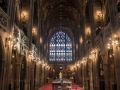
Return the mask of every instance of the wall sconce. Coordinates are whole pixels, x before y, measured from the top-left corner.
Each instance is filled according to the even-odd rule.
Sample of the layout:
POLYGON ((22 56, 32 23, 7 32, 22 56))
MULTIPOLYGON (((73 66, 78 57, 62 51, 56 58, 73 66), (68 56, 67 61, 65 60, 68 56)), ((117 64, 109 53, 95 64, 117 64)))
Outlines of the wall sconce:
POLYGON ((5 41, 5 47, 10 45, 11 40, 10 36, 9 38, 6 38, 5 41))
POLYGON ((26 13, 24 12, 22 12, 21 17, 22 20, 25 20, 26 18, 26 13))
POLYGON ((107 48, 110 49, 114 48, 113 47, 113 45, 119 46, 120 48, 120 42, 119 44, 120 40, 120 37, 118 37, 115 35, 114 34, 114 38, 113 41, 110 37, 109 39, 109 43, 107 44, 107 48))
POLYGON ((33 55, 32 51, 29 51, 28 56, 30 59, 33 59, 33 55))
POLYGON ((80 38, 80 44, 84 43, 83 42, 83 40, 81 36, 80 38))
POLYGON ((76 65, 74 65, 74 68, 76 68, 76 65))
POLYGON ((90 59, 92 59, 96 58, 96 52, 95 51, 91 51, 91 52, 89 56, 90 59))
POLYGON ((97 14, 98 16, 98 20, 101 20, 102 18, 102 13, 98 12, 97 14))
POLYGON ((34 27, 32 30, 32 34, 34 37, 37 33, 36 34, 36 29, 34 27))
POLYGON ((24 23, 25 23, 27 17, 27 13, 26 12, 22 12, 21 15, 21 22, 24 23))
POLYGON ((40 37, 40 44, 42 44, 43 40, 42 42, 42 37, 40 37))
POLYGON ((12 45, 16 43, 16 39, 12 40, 12 36, 10 35, 9 37, 5 39, 5 47, 10 45, 11 43, 12 45))

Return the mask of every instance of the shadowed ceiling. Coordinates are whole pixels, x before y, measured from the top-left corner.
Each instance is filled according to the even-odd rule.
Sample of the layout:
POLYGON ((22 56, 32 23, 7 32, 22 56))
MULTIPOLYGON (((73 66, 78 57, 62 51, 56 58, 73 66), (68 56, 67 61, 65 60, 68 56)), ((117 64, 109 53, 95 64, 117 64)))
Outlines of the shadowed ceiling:
POLYGON ((41 6, 43 10, 43 17, 44 15, 43 19, 44 17, 43 21, 44 25, 45 28, 44 28, 47 32, 47 34, 50 34, 50 30, 51 32, 54 28, 54 30, 56 29, 57 31, 59 27, 66 28, 70 28, 68 29, 72 31, 73 34, 75 29, 76 31, 79 22, 80 12, 80 6, 79 4, 80 0, 41 0, 41 6))

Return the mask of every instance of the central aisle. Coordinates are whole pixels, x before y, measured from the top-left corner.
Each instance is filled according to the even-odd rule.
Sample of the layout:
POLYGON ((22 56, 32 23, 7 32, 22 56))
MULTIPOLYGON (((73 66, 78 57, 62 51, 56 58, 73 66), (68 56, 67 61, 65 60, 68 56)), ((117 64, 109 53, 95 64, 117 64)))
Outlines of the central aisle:
MULTIPOLYGON (((52 84, 48 84, 46 85, 42 88, 39 90, 52 90, 52 84)), ((77 85, 73 83, 72 86, 72 90, 84 90, 82 88, 77 85)))

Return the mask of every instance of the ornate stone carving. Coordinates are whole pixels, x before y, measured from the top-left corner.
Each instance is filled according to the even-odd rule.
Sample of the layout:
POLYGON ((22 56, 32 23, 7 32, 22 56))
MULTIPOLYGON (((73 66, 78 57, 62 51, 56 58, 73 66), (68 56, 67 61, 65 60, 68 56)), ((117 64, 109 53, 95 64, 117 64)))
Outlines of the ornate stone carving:
POLYGON ((20 45, 20 54, 24 56, 25 54, 24 47, 21 43, 20 45))
POLYGON ((14 26, 14 30, 13 34, 15 38, 19 38, 19 31, 17 26, 14 26))
POLYGON ((103 41, 103 33, 102 32, 95 38, 95 43, 97 47, 100 43, 104 42, 103 41))
POLYGON ((112 24, 109 24, 105 27, 104 32, 105 37, 104 38, 106 39, 110 37, 112 32, 111 25, 112 24))

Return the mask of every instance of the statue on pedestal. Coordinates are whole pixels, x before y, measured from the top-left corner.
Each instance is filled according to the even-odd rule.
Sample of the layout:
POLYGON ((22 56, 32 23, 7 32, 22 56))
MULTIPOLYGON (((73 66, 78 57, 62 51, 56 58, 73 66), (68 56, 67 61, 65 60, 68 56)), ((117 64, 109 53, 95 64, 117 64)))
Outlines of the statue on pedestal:
POLYGON ((62 79, 62 73, 60 71, 59 76, 59 78, 62 79))

